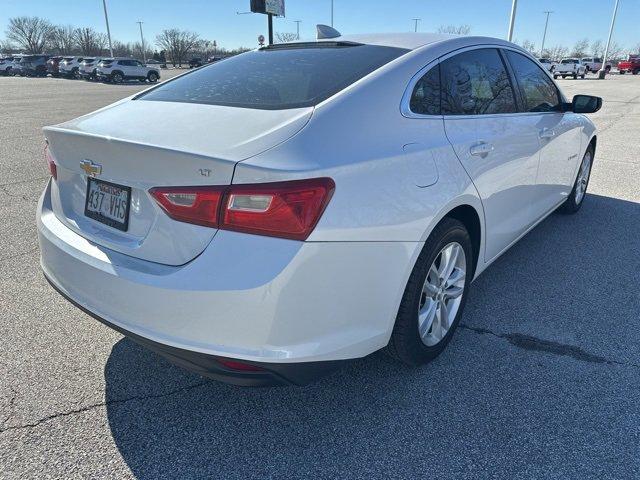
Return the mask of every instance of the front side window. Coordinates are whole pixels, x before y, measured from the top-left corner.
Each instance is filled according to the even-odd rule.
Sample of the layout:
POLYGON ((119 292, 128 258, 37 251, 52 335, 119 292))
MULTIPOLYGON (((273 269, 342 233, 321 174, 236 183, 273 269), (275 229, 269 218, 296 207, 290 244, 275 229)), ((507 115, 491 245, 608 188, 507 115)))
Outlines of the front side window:
POLYGON ((441 62, 441 96, 442 114, 447 115, 470 115, 514 113, 518 110, 510 80, 505 67, 499 54, 496 49, 477 49, 461 53, 441 62))
POLYGON ((413 90, 410 102, 410 110, 414 113, 425 115, 440 115, 440 69, 438 64, 427 72, 416 84, 413 90))
POLYGON ((560 102, 557 89, 552 81, 544 71, 532 61, 523 55, 512 51, 507 50, 506 55, 514 71, 516 80, 524 98, 525 107, 525 111, 532 112, 543 112, 552 111, 556 109, 560 102))
POLYGON ((275 45, 235 56, 210 65, 165 83, 136 98, 147 101, 164 101, 218 105, 235 107, 274 110, 307 107, 316 105, 382 66, 408 52, 408 50, 399 48, 343 42, 315 42, 309 43, 275 45))

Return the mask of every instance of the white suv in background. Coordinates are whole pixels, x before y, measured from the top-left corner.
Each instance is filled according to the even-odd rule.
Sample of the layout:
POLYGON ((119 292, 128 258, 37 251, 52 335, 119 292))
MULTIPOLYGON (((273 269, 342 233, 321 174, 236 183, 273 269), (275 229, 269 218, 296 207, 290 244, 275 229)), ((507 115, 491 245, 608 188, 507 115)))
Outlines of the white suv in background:
MULTIPOLYGON (((603 64, 601 58, 595 57, 587 57, 581 59, 583 64, 584 64, 587 72, 597 72, 601 69, 603 64)), ((607 62, 605 69, 608 73, 611 70, 612 66, 610 62, 607 62)))
POLYGON ((88 80, 94 80, 96 77, 96 70, 97 66, 103 59, 99 57, 94 58, 84 58, 83 62, 79 65, 79 72, 80 76, 88 80))
POLYGON ((138 60, 129 58, 110 58, 101 60, 96 69, 96 75, 98 79, 120 83, 125 80, 132 79, 143 81, 147 80, 152 83, 156 82, 160 77, 160 73, 158 69, 153 67, 148 67, 138 60))
POLYGON ((80 78, 80 66, 84 59, 83 57, 77 57, 69 56, 63 58, 59 63, 59 74, 62 76, 67 77, 80 78))

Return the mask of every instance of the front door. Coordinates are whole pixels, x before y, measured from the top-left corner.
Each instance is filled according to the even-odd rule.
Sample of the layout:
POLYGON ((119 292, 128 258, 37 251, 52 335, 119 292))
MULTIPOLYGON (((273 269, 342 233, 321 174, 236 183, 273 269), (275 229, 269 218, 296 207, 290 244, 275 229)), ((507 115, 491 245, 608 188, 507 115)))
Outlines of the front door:
POLYGON ((444 116, 446 134, 463 166, 472 179, 483 203, 485 215, 486 235, 485 261, 489 261, 498 255, 529 228, 533 224, 532 205, 539 160, 539 141, 534 119, 519 113, 515 91, 500 53, 495 48, 479 48, 465 51, 441 61, 442 112, 444 116))

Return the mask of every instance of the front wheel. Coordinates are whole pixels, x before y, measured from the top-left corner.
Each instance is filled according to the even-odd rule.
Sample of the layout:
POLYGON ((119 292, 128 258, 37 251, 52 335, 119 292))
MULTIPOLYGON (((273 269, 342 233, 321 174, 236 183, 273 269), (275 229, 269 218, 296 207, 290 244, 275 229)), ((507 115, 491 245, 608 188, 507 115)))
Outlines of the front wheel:
POLYGON ((632 74, 634 75, 638 75, 636 74, 640 73, 640 69, 637 69, 633 70, 632 74))
POLYGON ((122 74, 118 72, 116 72, 112 74, 111 77, 113 83, 120 83, 122 82, 124 78, 122 74))
POLYGON ((425 244, 417 260, 405 289, 387 351, 392 357, 411 365, 420 365, 437 357, 444 349, 450 340, 462 316, 473 271, 473 249, 468 231, 462 223, 455 219, 445 218, 434 230, 425 244))
POLYGON ((573 188, 566 201, 562 204, 558 210, 559 212, 569 214, 576 213, 580 208, 585 197, 590 177, 593 161, 593 149, 590 147, 586 152, 581 163, 573 188))
POLYGON ((580 76, 582 80, 583 79, 585 78, 585 74, 583 74, 580 76))
POLYGON ((147 77, 147 78, 150 83, 154 83, 157 82, 158 78, 159 78, 157 73, 153 72, 150 72, 147 77))

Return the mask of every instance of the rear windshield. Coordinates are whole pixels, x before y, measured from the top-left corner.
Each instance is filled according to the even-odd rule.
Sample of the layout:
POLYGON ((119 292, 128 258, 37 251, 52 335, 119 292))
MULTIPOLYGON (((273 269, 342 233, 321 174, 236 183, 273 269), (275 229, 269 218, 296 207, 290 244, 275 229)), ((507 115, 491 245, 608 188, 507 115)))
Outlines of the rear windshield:
POLYGON ((94 59, 90 58, 85 58, 84 61, 86 63, 90 63, 94 62, 94 59))
POLYGON ((238 55, 205 67, 166 83, 138 97, 144 100, 207 104, 259 109, 283 109, 307 107, 317 104, 387 63, 409 51, 398 48, 340 42, 306 44, 278 45, 238 55))
POLYGON ((578 60, 574 59, 565 59, 560 62, 563 64, 573 64, 578 63, 578 60))
POLYGON ((73 57, 66 57, 65 56, 64 61, 72 61, 73 59, 73 57))

